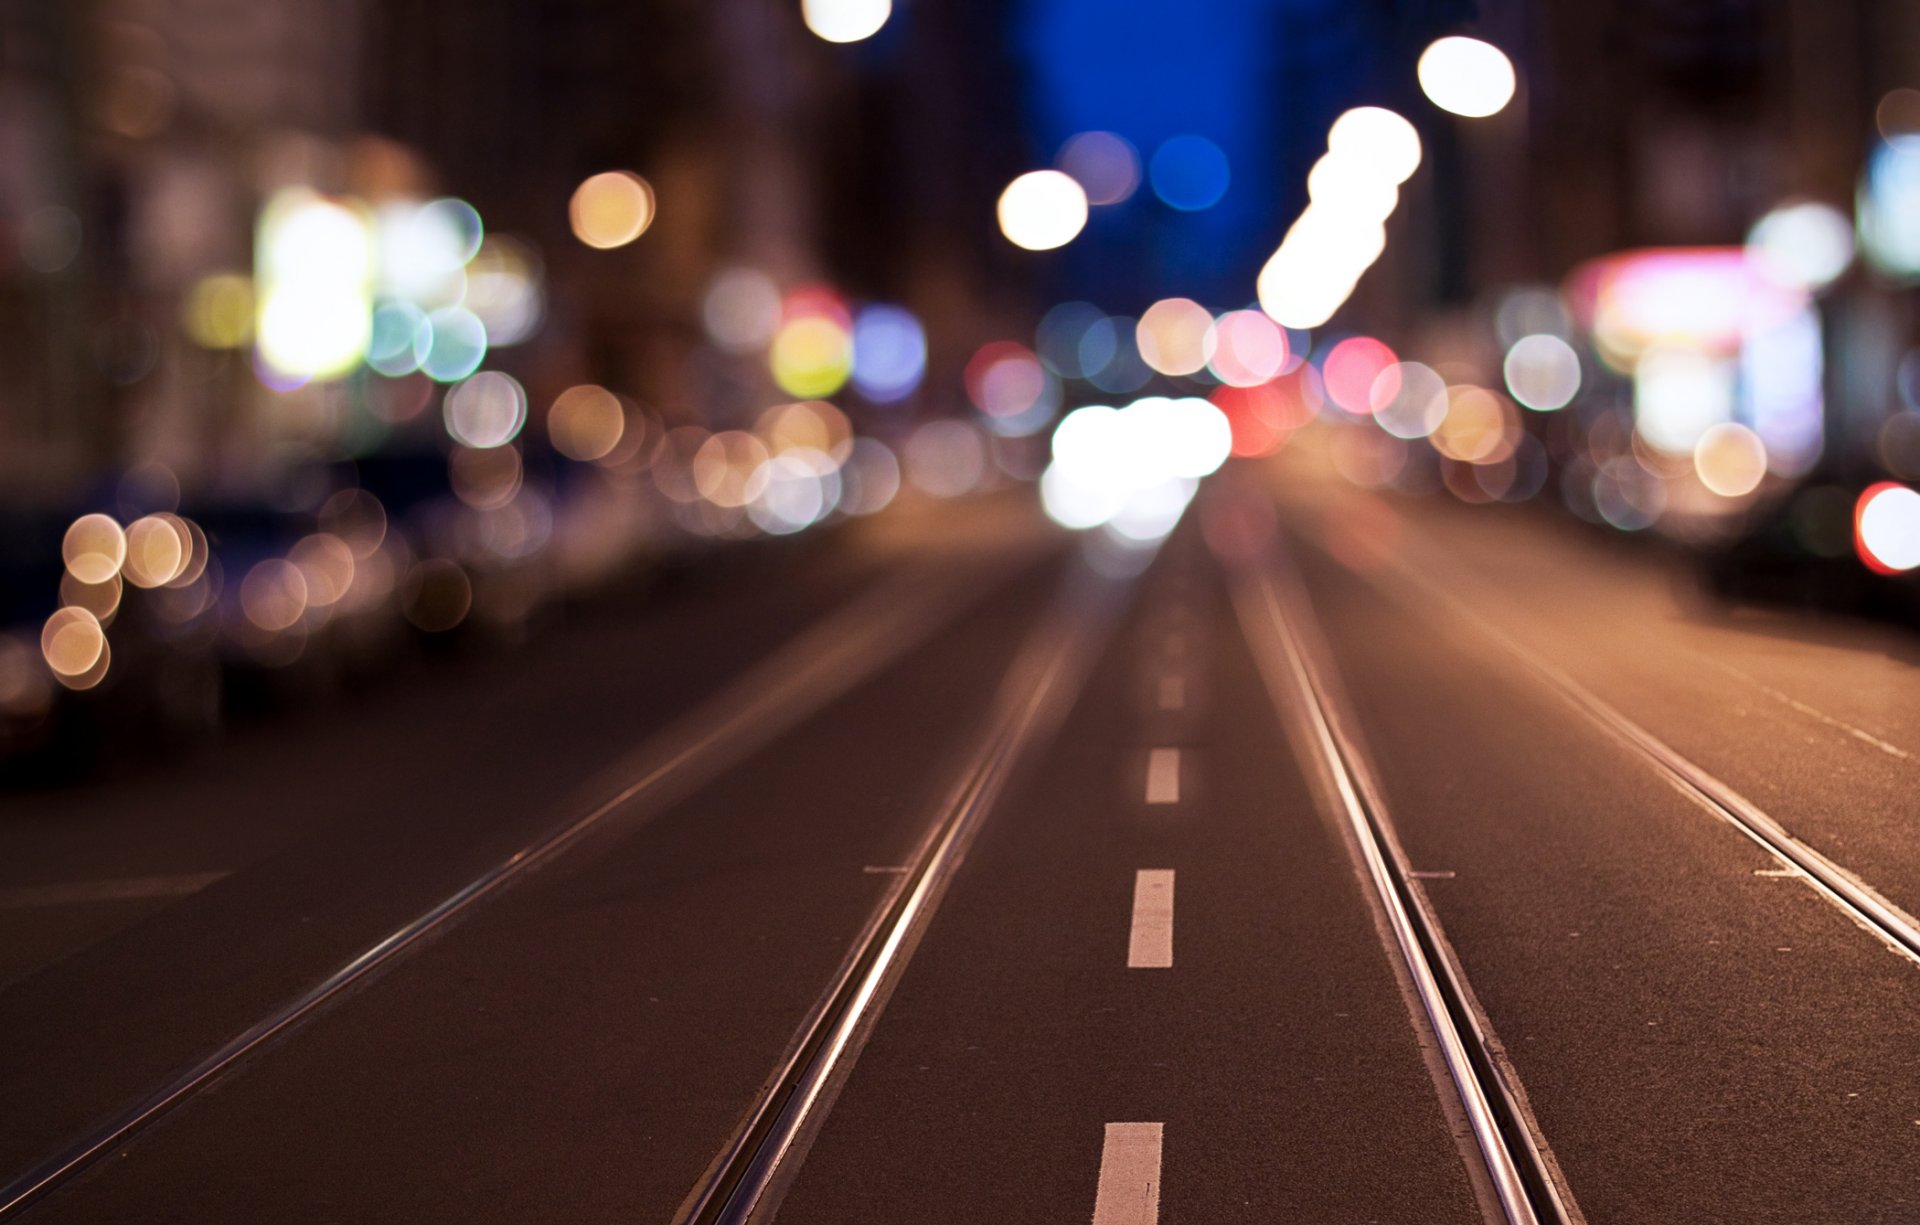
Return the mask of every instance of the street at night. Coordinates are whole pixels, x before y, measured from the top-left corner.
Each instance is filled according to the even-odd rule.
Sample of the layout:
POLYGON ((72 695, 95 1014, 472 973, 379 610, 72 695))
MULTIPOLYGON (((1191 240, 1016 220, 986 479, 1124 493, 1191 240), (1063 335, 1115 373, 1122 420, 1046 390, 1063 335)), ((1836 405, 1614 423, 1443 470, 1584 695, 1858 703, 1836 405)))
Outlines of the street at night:
POLYGON ((685 1225, 1364 1223, 1910 1225, 1920 1217, 1920 17, 1892 0, 1245 0, 714 0, 710 3, 91 0, 0 8, 0 854, 0 1223, 633 1222, 685 1225))

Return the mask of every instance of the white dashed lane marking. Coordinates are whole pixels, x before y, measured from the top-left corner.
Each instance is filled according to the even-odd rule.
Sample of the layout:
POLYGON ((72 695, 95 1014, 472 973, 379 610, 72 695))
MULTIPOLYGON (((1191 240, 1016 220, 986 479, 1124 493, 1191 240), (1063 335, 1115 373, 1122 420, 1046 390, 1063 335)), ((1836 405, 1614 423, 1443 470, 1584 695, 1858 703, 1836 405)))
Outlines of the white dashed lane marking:
POLYGON ((1163 1131, 1163 1123, 1107 1123, 1092 1225, 1157 1225, 1159 1204, 1163 1131))
POLYGON ((1163 711, 1174 711, 1183 709, 1186 701, 1186 685, 1184 676, 1165 676, 1159 681, 1158 696, 1158 708, 1163 711))
POLYGON ((1142 869, 1136 875, 1127 963, 1129 968, 1171 968, 1173 964, 1173 936, 1175 873, 1172 869, 1142 869))
POLYGON ((1156 748, 1150 751, 1146 780, 1146 803, 1151 804, 1174 804, 1180 800, 1180 750, 1176 748, 1156 748))

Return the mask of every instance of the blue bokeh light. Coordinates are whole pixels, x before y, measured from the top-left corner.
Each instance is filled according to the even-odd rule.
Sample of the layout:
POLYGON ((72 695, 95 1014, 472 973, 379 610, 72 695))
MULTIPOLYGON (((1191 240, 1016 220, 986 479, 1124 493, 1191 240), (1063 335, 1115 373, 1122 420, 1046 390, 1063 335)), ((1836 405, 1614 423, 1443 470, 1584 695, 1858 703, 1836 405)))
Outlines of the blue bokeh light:
POLYGON ((1149 177, 1155 195, 1169 206, 1182 211, 1198 211, 1212 207, 1226 194, 1231 178, 1228 160, 1221 148, 1203 136, 1185 133, 1166 140, 1155 152, 1149 165, 1149 177))

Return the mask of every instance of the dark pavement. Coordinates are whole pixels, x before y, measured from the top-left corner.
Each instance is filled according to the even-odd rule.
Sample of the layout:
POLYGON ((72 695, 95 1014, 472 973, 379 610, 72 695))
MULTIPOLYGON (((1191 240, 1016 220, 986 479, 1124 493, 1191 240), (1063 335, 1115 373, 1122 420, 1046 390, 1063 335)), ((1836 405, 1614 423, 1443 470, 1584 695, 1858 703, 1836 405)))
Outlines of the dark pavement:
MULTIPOLYGON (((1026 745, 945 894, 787 1158, 759 1218, 793 1222, 1497 1221, 1458 1100, 1317 776, 1295 756, 1294 709, 1263 685, 1231 587, 1263 569, 1297 571, 1390 822, 1579 1211, 1591 1222, 1895 1222, 1920 1217, 1920 970, 1521 669, 1491 630, 1558 666, 1901 906, 1920 907, 1920 851, 1910 833, 1920 722, 1914 639, 1887 628, 1717 606, 1692 593, 1674 559, 1618 547, 1526 510, 1370 503, 1293 457, 1218 477, 1142 574, 1110 581, 1115 618, 1075 626, 1095 662, 1061 728, 1026 745), (1219 507, 1249 496, 1279 507, 1271 536, 1220 530, 1219 507)), ((0 1162, 20 1174, 544 831, 566 824, 702 734, 697 769, 613 809, 607 819, 283 1034, 28 1211, 34 1221, 670 1220, 761 1092, 993 725, 997 690, 1088 550, 1004 499, 885 516, 818 547, 767 548, 709 565, 676 589, 585 608, 522 650, 424 671, 350 704, 249 732, 196 757, 65 792, 2 798, 0 1049, 0 1162), (62 886, 227 874, 185 896, 58 901, 62 886)))

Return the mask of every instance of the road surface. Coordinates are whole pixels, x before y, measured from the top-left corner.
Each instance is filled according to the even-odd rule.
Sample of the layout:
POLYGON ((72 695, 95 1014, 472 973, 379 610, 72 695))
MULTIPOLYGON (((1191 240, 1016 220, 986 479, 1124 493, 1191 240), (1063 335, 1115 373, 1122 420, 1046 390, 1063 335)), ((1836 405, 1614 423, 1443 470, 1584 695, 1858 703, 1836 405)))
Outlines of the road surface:
POLYGON ((1909 916, 1920 909, 1920 646, 1894 628, 1708 601, 1680 558, 1531 509, 1381 501, 1287 455, 1214 477, 1166 542, 1131 549, 1049 528, 1024 494, 919 509, 713 560, 664 590, 582 606, 523 649, 428 667, 356 700, 242 731, 219 745, 67 789, 0 796, 0 1173, 12 1183, 1 1218, 51 1222, 623 1221, 940 1222, 1911 1222, 1920 1218, 1920 955, 1909 916))

